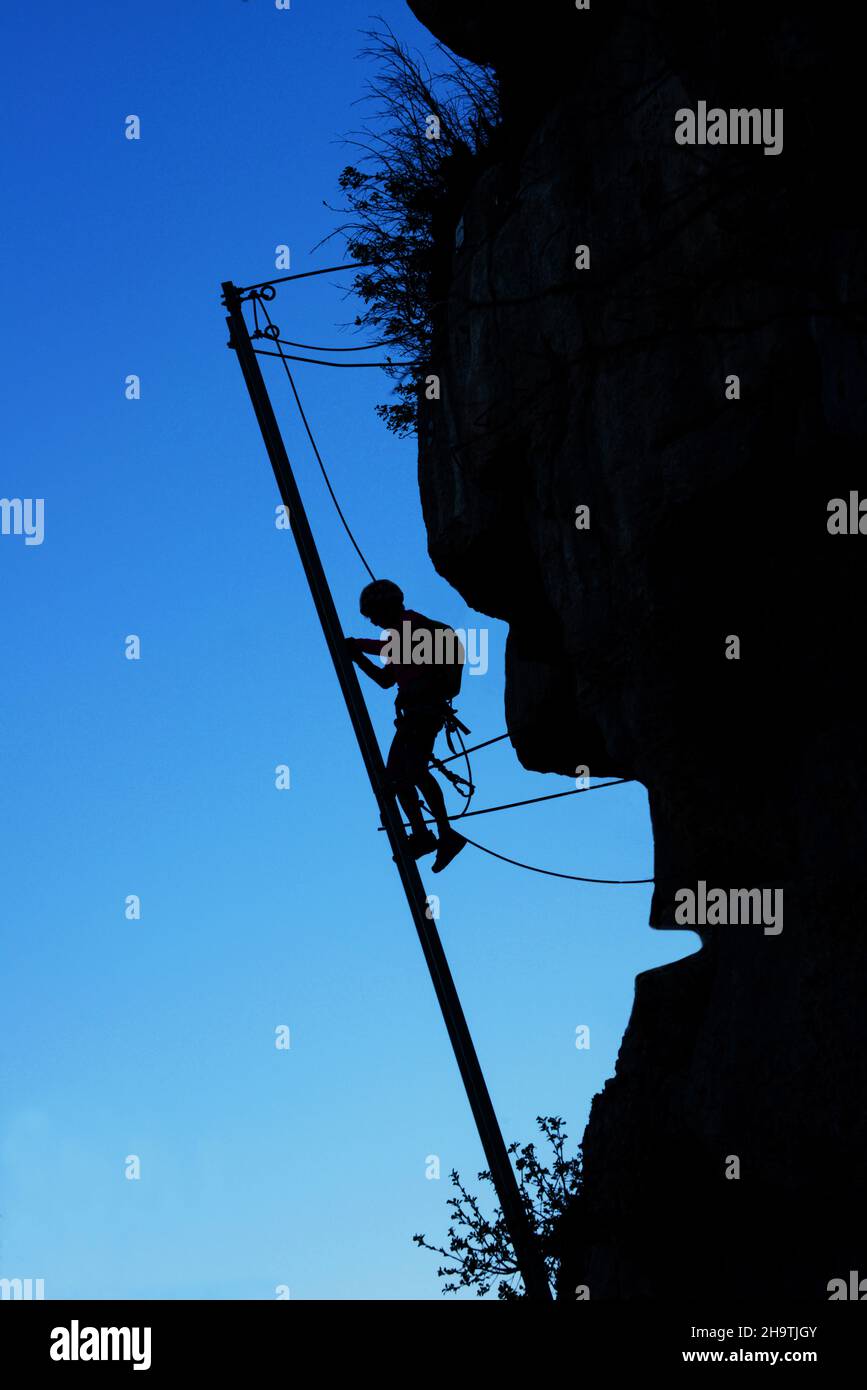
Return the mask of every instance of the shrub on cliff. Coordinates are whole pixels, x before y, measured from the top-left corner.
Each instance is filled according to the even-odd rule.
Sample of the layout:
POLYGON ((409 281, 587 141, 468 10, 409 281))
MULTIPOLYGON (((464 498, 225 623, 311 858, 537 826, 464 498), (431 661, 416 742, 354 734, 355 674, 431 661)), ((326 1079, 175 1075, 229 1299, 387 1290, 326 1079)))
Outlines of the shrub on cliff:
MULTIPOLYGON (((451 1182, 458 1195, 447 1200, 454 1217, 448 1232, 448 1249, 429 1244, 423 1233, 412 1236, 418 1246, 443 1256, 449 1263, 439 1266, 437 1276, 444 1279, 443 1293, 455 1293, 464 1288, 474 1288, 480 1298, 488 1294, 496 1281, 499 1300, 514 1300, 524 1297, 513 1248, 500 1206, 490 1220, 483 1213, 479 1199, 468 1192, 456 1171, 451 1171, 451 1182)), ((560 1220, 581 1187, 581 1157, 565 1158, 567 1138, 562 1118, 538 1116, 537 1124, 552 1153, 547 1165, 541 1161, 532 1142, 519 1149, 517 1141, 507 1146, 518 1175, 519 1189, 530 1226, 539 1243, 552 1288, 557 1275, 557 1232, 560 1220)), ((491 1173, 486 1170, 478 1174, 479 1180, 492 1185, 491 1173)))
POLYGON ((360 56, 373 61, 377 69, 362 100, 373 105, 370 121, 348 141, 361 153, 358 160, 344 169, 338 182, 346 204, 335 210, 347 219, 334 232, 345 237, 349 258, 365 264, 351 286, 365 305, 354 324, 374 334, 391 353, 395 402, 377 407, 377 412, 395 434, 408 434, 416 427, 418 384, 428 361, 440 287, 444 279, 443 252, 453 246, 454 230, 471 176, 490 144, 498 123, 498 92, 493 72, 461 60, 440 44, 435 45, 444 67, 434 73, 424 59, 413 54, 384 23, 381 29, 363 31, 368 42, 360 56))

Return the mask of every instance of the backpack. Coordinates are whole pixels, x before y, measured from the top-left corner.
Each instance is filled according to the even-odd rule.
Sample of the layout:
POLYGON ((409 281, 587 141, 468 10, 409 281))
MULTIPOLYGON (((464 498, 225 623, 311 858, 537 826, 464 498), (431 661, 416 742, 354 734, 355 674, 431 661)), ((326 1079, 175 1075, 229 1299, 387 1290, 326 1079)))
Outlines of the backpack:
POLYGON ((444 698, 450 701, 458 697, 461 688, 463 669, 466 654, 462 643, 452 629, 442 626, 441 631, 453 634, 452 648, 458 659, 450 662, 443 662, 436 667, 438 682, 444 698))

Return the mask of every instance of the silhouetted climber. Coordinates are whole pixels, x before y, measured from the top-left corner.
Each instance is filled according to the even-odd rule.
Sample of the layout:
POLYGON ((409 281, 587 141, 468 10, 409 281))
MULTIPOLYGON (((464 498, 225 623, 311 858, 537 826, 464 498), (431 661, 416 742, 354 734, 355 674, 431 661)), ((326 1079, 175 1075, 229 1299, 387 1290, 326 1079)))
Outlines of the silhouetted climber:
POLYGON ((459 692, 464 654, 462 645, 453 630, 404 607, 404 595, 397 585, 387 580, 376 580, 364 588, 360 597, 360 613, 389 636, 384 640, 346 638, 351 658, 365 674, 383 688, 397 685, 395 734, 386 763, 391 782, 410 827, 409 844, 415 859, 436 851, 432 872, 441 872, 467 843, 450 825, 442 790, 428 766, 438 734, 453 716, 449 702, 459 692), (426 825, 416 788, 420 790, 437 824, 439 840, 426 825), (378 654, 387 664, 377 668, 364 653, 378 654))

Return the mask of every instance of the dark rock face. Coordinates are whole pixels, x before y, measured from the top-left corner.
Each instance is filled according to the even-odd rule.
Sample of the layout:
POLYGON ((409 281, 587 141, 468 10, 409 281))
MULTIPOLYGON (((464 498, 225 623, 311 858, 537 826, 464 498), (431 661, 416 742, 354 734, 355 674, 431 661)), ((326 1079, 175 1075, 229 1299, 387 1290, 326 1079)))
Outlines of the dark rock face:
POLYGON ((852 131, 863 128, 847 13, 834 7, 638 2, 629 12, 536 7, 519 33, 497 5, 409 0, 414 11, 439 37, 472 58, 494 61, 503 82, 504 139, 476 175, 451 259, 432 370, 442 377, 442 400, 424 404, 419 449, 420 485, 433 563, 473 606, 509 622, 506 711, 518 757, 530 769, 634 777, 648 787, 656 851, 652 926, 674 928, 675 893, 695 886, 783 889, 784 929, 773 935, 758 925, 708 925, 696 956, 640 976, 615 1075, 594 1102, 584 1142, 585 1187, 563 1227, 563 1297, 584 1282, 593 1297, 687 1297, 698 1292, 827 1298, 828 1280, 867 1267, 864 980, 867 891, 863 645, 867 534, 829 535, 827 503, 866 488, 865 249, 852 131), (699 104, 783 109, 783 152, 742 145, 677 145, 674 113, 699 104), (589 269, 575 268, 577 246, 589 246, 589 269), (725 1177, 729 1155, 740 1158, 740 1179, 725 1177), (574 525, 580 505, 590 507, 589 530, 574 525), (725 657, 730 637, 740 637, 740 660, 725 657), (730 375, 740 378, 740 399, 725 396, 730 375))

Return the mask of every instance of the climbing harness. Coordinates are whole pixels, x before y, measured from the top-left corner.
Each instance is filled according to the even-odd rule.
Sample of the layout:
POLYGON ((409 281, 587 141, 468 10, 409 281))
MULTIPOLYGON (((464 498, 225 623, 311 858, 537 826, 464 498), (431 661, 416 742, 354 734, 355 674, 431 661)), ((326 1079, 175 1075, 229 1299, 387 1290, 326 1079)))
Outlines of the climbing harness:
POLYGON ((465 804, 459 816, 465 816, 476 789, 472 781, 472 775, 468 753, 463 741, 463 735, 469 736, 471 731, 457 716, 453 703, 449 700, 446 707, 447 712, 443 729, 451 756, 447 761, 462 757, 466 758, 467 774, 466 778, 448 768, 443 760, 432 757, 429 765, 448 780, 465 798, 465 804), (460 743, 460 750, 455 749, 454 738, 460 743))

